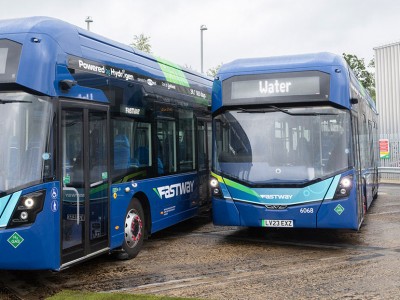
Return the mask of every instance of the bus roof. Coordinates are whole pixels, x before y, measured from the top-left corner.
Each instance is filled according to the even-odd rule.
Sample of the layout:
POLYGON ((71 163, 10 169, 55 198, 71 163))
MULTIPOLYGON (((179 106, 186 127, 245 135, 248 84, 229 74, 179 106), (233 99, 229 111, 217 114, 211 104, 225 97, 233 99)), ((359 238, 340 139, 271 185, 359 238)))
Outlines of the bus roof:
MULTIPOLYGON (((221 82, 234 76, 267 73, 276 73, 317 70, 333 74, 339 69, 345 76, 347 80, 348 93, 351 87, 351 85, 358 90, 361 97, 365 99, 370 107, 376 112, 376 107, 374 102, 365 88, 360 83, 343 57, 338 55, 327 52, 314 53, 293 55, 238 59, 223 65, 220 69, 217 75, 217 79, 221 82)), ((332 100, 347 107, 349 106, 348 100, 343 101, 338 94, 334 94, 332 100)), ((350 92, 348 96, 350 99, 350 92)))
POLYGON ((343 58, 334 54, 326 52, 320 52, 322 53, 305 54, 267 57, 238 59, 224 65, 223 65, 219 71, 219 75, 223 75, 234 74, 252 72, 257 72, 278 70, 305 68, 327 66, 338 65, 347 68, 347 64, 343 58))
MULTIPOLYGON (((47 62, 41 61, 41 63, 54 64, 65 64, 65 55, 59 56, 53 54, 53 51, 58 51, 67 55, 71 55, 121 68, 133 70, 142 72, 146 75, 151 75, 159 78, 163 77, 176 78, 179 85, 180 79, 181 78, 198 85, 212 85, 212 78, 198 72, 188 69, 182 67, 166 60, 133 48, 129 46, 112 40, 79 27, 57 19, 48 17, 30 17, 28 18, 0 20, 0 39, 12 39, 28 47, 27 50, 31 45, 32 37, 37 36, 44 39, 52 39, 60 49, 56 50, 50 43, 46 44, 47 50, 52 52, 48 54, 47 62)), ((42 92, 46 90, 45 94, 54 94, 49 89, 45 89, 43 86, 36 86, 28 87, 42 92)), ((23 79, 23 84, 26 84, 27 80, 23 79)), ((17 79, 17 83, 22 82, 17 79)), ((25 57, 29 56, 26 52, 25 57)), ((47 54, 43 51, 43 55, 47 54)))
MULTIPOLYGON (((25 32, 28 33, 36 33, 47 34, 54 38, 67 53, 76 51, 72 50, 79 44, 70 42, 75 40, 78 35, 84 36, 98 42, 125 51, 129 55, 135 54, 142 57, 150 60, 157 61, 157 59, 152 55, 122 43, 110 39, 90 31, 84 29, 61 20, 54 18, 42 16, 36 16, 27 18, 0 20, 0 34, 9 34, 25 32)), ((180 66, 178 67, 188 73, 191 73, 203 78, 210 79, 208 76, 190 69, 180 66)), ((176 64, 164 61, 162 62, 172 67, 176 68, 176 64)))

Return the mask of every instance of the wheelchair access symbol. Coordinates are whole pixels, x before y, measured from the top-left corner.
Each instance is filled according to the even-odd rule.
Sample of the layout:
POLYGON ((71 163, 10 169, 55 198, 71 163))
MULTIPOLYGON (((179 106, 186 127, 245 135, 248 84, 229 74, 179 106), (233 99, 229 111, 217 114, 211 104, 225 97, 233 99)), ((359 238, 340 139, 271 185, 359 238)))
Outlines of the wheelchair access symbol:
POLYGON ((54 186, 51 190, 51 195, 52 199, 57 199, 58 197, 58 189, 55 187, 54 186))

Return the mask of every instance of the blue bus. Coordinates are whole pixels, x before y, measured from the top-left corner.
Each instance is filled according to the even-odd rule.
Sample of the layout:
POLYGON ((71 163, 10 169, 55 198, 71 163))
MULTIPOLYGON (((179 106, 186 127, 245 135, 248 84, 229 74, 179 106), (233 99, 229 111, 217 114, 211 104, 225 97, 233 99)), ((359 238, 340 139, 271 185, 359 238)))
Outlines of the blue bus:
POLYGON ((60 270, 96 255, 113 252, 121 259, 133 258, 138 254, 145 238, 155 232, 194 216, 211 205, 209 194, 209 136, 211 120, 210 111, 212 80, 198 73, 184 69, 165 60, 129 47, 59 20, 43 17, 0 21, 0 122, 1 126, 0 167, 0 269, 43 269, 60 270))
POLYGON ((299 55, 236 60, 221 67, 213 84, 212 98, 213 144, 212 176, 211 180, 213 221, 218 225, 289 228, 340 228, 359 230, 365 214, 378 192, 378 171, 377 110, 367 91, 363 88, 342 57, 327 53, 299 55))

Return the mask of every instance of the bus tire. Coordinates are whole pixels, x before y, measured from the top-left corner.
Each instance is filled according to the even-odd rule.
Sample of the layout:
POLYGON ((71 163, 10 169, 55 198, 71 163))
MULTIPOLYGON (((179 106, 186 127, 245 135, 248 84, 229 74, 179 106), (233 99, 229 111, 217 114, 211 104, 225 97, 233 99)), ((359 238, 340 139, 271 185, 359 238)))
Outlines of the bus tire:
POLYGON ((122 247, 123 252, 118 256, 121 259, 131 259, 137 256, 140 251, 142 247, 145 234, 146 227, 143 208, 140 202, 137 198, 133 198, 127 209, 124 222, 124 239, 122 247))

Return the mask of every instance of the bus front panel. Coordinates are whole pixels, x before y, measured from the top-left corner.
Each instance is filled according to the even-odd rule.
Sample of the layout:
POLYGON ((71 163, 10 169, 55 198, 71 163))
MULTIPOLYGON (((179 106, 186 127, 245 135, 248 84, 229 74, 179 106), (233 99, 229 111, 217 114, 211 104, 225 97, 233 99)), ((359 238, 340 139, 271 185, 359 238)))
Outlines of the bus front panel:
POLYGON ((354 180, 346 187, 342 187, 342 182, 347 182, 347 178, 353 178, 353 171, 349 171, 314 184, 301 188, 251 188, 214 174, 212 180, 219 180, 212 189, 213 217, 214 224, 219 225, 261 227, 316 228, 339 228, 358 229, 359 224, 358 215, 359 209, 354 180))
POLYGON ((0 199, 1 210, 0 225, 1 229, 0 234, 0 247, 2 250, 0 256, 0 268, 5 269, 16 270, 21 269, 26 270, 47 269, 58 270, 60 266, 60 216, 59 211, 60 191, 58 182, 53 182, 35 186, 15 192, 11 194, 4 196, 0 199))

